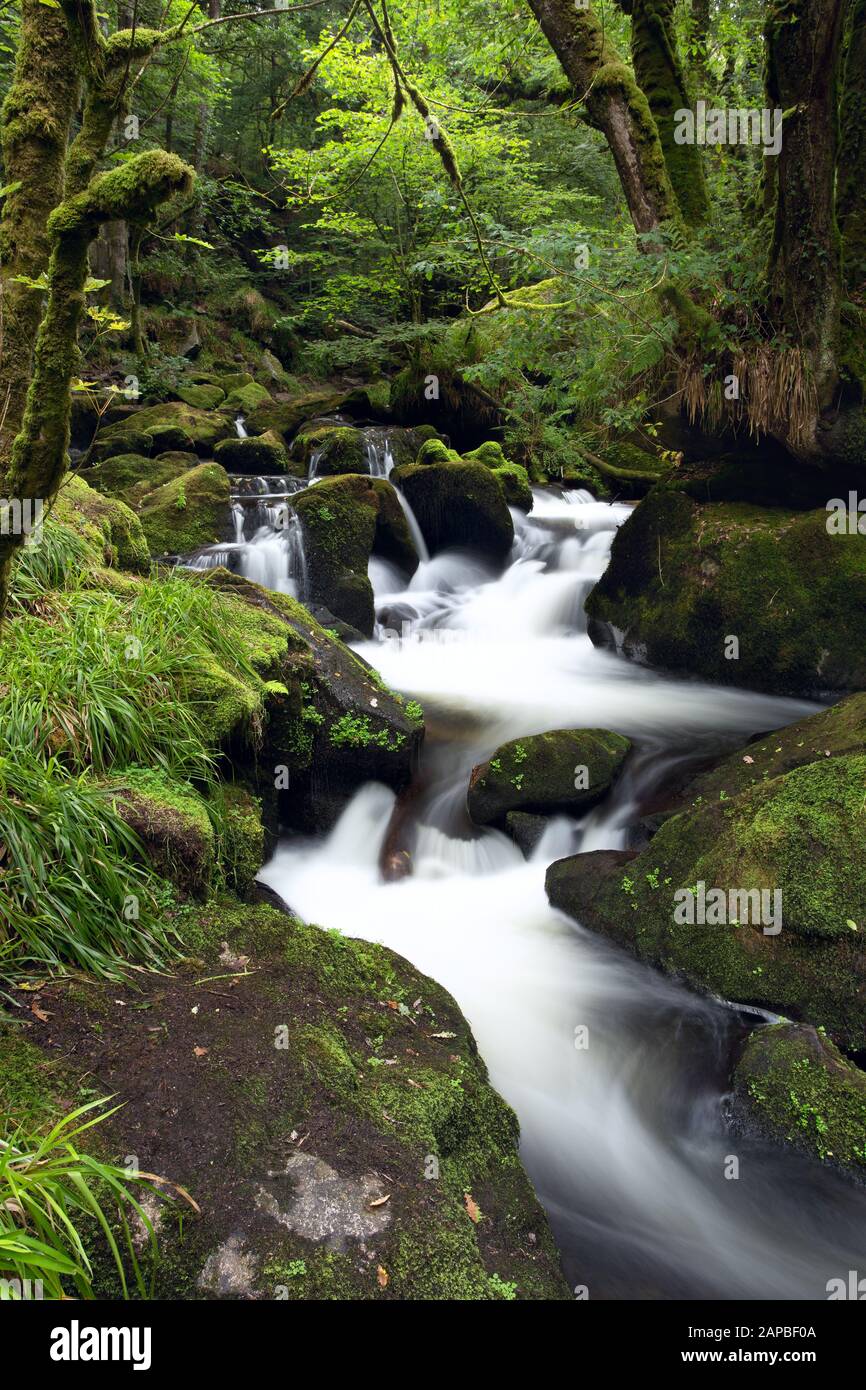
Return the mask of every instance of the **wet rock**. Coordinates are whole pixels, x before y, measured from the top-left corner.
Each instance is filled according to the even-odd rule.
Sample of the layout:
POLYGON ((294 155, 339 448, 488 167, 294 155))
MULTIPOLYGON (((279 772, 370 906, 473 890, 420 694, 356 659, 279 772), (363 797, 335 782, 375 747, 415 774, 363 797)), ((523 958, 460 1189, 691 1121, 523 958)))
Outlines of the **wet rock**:
POLYGON ((511 741, 503 745, 485 762, 472 769, 467 800, 470 817, 478 825, 503 823, 509 812, 528 811, 540 814, 575 813, 596 803, 611 787, 631 746, 628 739, 604 729, 554 731, 511 741))
POLYGON ((390 1225, 391 1215, 386 1202, 379 1201, 390 1196, 381 1178, 375 1173, 366 1173, 357 1178, 342 1176, 332 1167, 312 1153, 298 1153, 288 1159, 284 1172, 271 1172, 256 1194, 256 1206, 275 1221, 308 1240, 325 1244, 328 1249, 345 1252, 349 1243, 362 1241, 381 1234, 390 1225))
POLYGON ((489 469, 481 464, 447 458, 401 466, 392 473, 392 480, 404 493, 417 519, 431 553, 446 547, 470 547, 500 559, 504 558, 512 546, 514 535, 513 523, 501 488, 489 469))

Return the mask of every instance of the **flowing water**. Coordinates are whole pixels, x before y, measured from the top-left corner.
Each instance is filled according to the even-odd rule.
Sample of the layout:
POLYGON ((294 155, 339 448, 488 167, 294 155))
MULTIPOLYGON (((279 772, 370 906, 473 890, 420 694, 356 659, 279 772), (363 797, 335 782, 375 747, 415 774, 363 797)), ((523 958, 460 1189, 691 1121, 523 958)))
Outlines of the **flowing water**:
MULTIPOLYGON (((866 1195, 834 1174, 789 1153, 732 1135, 726 1124, 725 1088, 733 1044, 747 1026, 742 1012, 696 995, 638 964, 551 908, 543 891, 546 865, 565 854, 629 845, 646 798, 684 761, 712 755, 811 712, 807 703, 665 677, 591 646, 583 618, 583 600, 606 566, 613 533, 630 508, 596 502, 586 493, 537 493, 530 518, 515 512, 516 538, 511 561, 502 573, 466 552, 425 556, 411 582, 383 560, 370 562, 379 622, 375 641, 358 648, 392 687, 424 704, 428 734, 406 834, 412 853, 412 876, 384 882, 379 865, 395 797, 377 783, 360 788, 330 835, 315 841, 285 839, 259 876, 306 918, 392 947, 452 991, 473 1029, 494 1084, 515 1108, 521 1121, 523 1159, 550 1217, 570 1282, 597 1298, 824 1298, 827 1279, 843 1276, 866 1261, 866 1195), (475 830, 465 814, 469 770, 506 739, 561 727, 613 728, 635 740, 636 752, 610 799, 579 820, 555 818, 529 861, 498 830, 475 830), (727 1155, 739 1157, 739 1179, 725 1178, 727 1155), (575 1029, 588 1026, 589 1048, 575 1048, 575 1029)), ((263 533, 254 551, 272 544, 263 533)))

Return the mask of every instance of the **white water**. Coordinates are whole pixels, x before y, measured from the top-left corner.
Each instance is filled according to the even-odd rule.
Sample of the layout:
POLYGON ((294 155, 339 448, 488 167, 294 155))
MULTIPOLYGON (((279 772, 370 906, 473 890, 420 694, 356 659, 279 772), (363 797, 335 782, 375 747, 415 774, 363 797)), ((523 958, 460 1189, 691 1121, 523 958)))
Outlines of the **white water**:
POLYGON ((794 721, 813 707, 799 702, 665 678, 592 647, 582 624, 581 601, 606 564, 612 534, 629 509, 596 503, 585 494, 561 499, 538 493, 532 519, 516 516, 515 560, 500 577, 470 556, 444 553, 424 562, 408 587, 396 592, 393 567, 373 567, 382 628, 406 635, 360 648, 393 687, 423 702, 428 722, 424 793, 418 798, 410 879, 385 884, 378 862, 395 797, 378 784, 362 788, 324 841, 284 841, 260 875, 306 918, 392 947, 452 991, 470 1022, 494 1083, 520 1115, 523 1157, 549 1213, 571 1283, 588 1286, 590 1297, 824 1298, 827 1280, 862 1266, 866 1255, 866 1200, 860 1190, 791 1154, 731 1136, 724 1122, 724 1088, 736 1015, 645 969, 550 908, 543 887, 546 864, 570 852, 625 845, 639 798, 681 757, 742 743, 750 734, 794 721), (552 728, 595 725, 619 730, 637 741, 639 752, 610 802, 578 822, 553 820, 529 864, 504 834, 472 831, 464 812, 469 769, 504 739, 552 728), (740 1156, 740 1179, 723 1177, 727 1154, 740 1156), (574 1049, 574 1029, 589 1026, 589 1050, 574 1049))

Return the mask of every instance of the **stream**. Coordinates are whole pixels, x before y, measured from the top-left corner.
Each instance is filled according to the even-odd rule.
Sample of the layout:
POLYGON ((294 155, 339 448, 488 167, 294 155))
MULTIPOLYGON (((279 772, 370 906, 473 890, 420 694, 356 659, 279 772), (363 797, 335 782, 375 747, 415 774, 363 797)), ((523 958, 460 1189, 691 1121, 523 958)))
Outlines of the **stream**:
MULTIPOLYGON (((592 646, 586 631, 582 602, 607 565, 611 540, 631 507, 595 502, 588 493, 537 491, 530 516, 514 511, 515 545, 504 572, 463 551, 426 555, 412 580, 375 557, 370 564, 378 622, 375 639, 356 648, 392 688, 422 703, 428 731, 411 806, 412 875, 384 883, 379 862, 396 797, 378 783, 360 788, 329 835, 315 840, 285 838, 259 876, 305 918, 393 948, 451 991, 471 1025, 494 1084, 519 1114, 522 1157, 550 1219, 570 1284, 582 1298, 825 1299, 827 1283, 866 1261, 866 1199, 861 1189, 792 1152, 734 1135, 726 1123, 726 1086, 735 1042, 758 1020, 720 1000, 705 999, 640 964, 550 907, 543 888, 546 866, 566 854, 634 844, 642 808, 679 767, 741 745, 752 735, 793 722, 816 708, 809 703, 667 677, 592 646), (563 727, 604 727, 629 736, 636 746, 611 796, 581 819, 553 818, 529 861, 502 832, 473 828, 464 808, 470 770, 505 740, 563 727), (739 1157, 739 1178, 725 1177, 727 1155, 739 1157), (577 1050, 574 1030, 588 1027, 589 1047, 577 1050)), ((244 490, 236 542, 200 563, 227 563, 261 583, 303 596, 303 550, 286 495, 296 480, 235 480, 244 490)), ((378 447, 377 464, 388 473, 385 447, 378 447)))

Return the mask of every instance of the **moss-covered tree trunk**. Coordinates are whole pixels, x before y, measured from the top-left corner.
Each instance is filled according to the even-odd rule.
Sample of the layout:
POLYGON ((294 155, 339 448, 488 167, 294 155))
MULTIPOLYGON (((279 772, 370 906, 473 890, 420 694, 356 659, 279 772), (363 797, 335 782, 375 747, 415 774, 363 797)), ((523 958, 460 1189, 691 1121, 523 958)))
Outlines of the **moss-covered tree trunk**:
MULTIPOLYGON (((772 0, 766 20, 767 105, 785 112, 776 183, 775 222, 769 262, 769 312, 772 326, 794 348, 800 351, 814 387, 816 408, 815 431, 820 411, 831 405, 838 380, 838 350, 841 298, 841 241, 835 213, 835 189, 837 150, 837 101, 844 0, 772 0)), ((818 449, 815 437, 804 449, 807 454, 818 449)))
POLYGON ((680 222, 680 211, 651 109, 632 72, 606 38, 600 21, 591 9, 577 9, 572 0, 529 0, 529 5, 587 113, 589 121, 606 135, 635 230, 639 234, 651 234, 664 224, 680 222))
POLYGON ((80 80, 70 56, 68 30, 62 12, 36 0, 22 0, 20 40, 12 85, 4 104, 2 115, 2 147, 7 193, 0 222, 0 244, 2 331, 0 338, 0 492, 4 492, 3 479, 23 414, 36 337, 43 308, 43 296, 15 281, 21 275, 34 279, 48 268, 49 242, 46 227, 48 216, 63 197, 65 157, 72 119, 78 103, 80 80))
MULTIPOLYGON (((77 337, 84 308, 89 246, 102 224, 119 219, 139 224, 148 218, 159 203, 191 187, 193 171, 175 156, 153 150, 134 159, 121 168, 95 177, 85 191, 62 202, 50 216, 47 228, 51 246, 47 308, 39 328, 22 427, 14 443, 7 481, 10 497, 49 504, 56 495, 65 472, 70 420, 70 385, 78 367, 77 337)), ((15 552, 27 539, 23 534, 0 535, 0 620, 5 612, 11 563, 15 552)))
POLYGON ((655 122, 670 178, 685 222, 694 226, 706 222, 710 210, 701 149, 696 143, 676 143, 675 138, 675 114, 677 110, 690 109, 691 103, 677 47, 674 25, 675 0, 620 0, 621 8, 631 15, 631 45, 633 65, 639 87, 646 97, 655 122))
POLYGON ((851 293, 861 294, 866 284, 866 0, 852 0, 847 27, 843 88, 840 112, 840 143, 837 190, 837 213, 843 244, 843 255, 846 285, 851 293))

